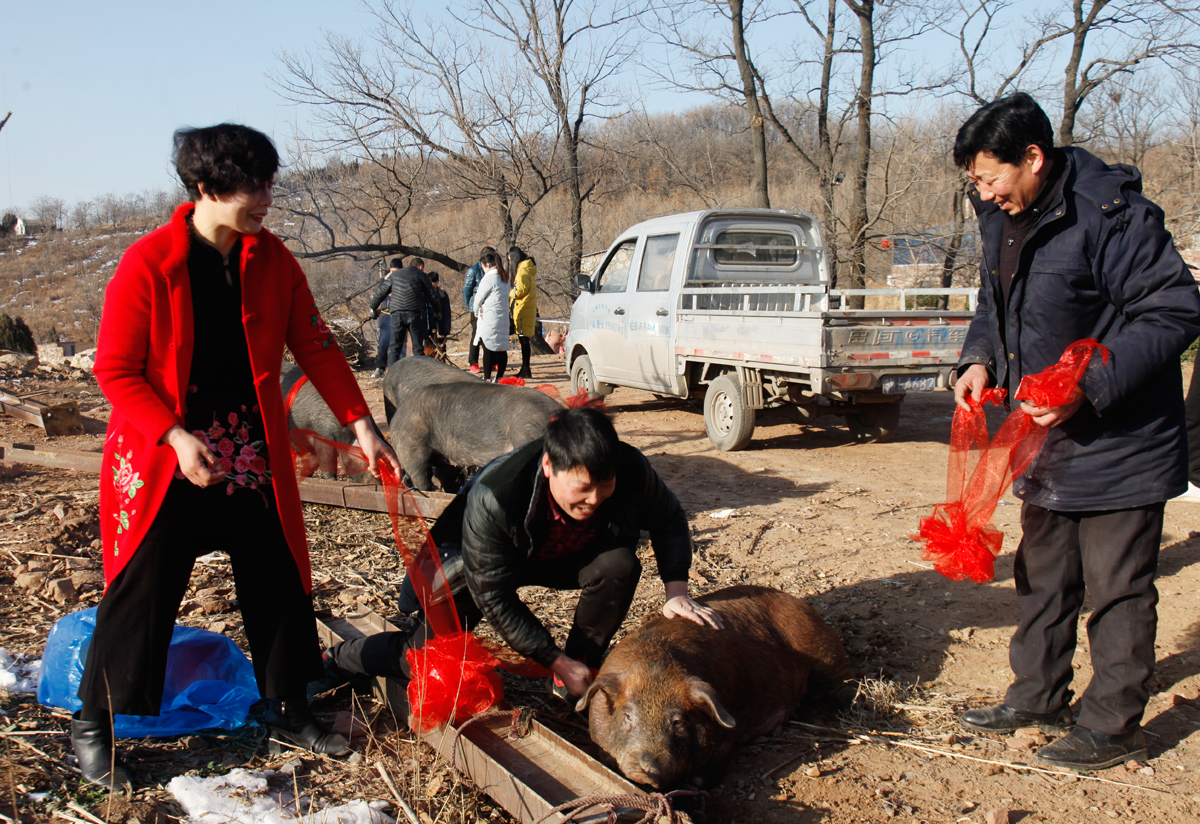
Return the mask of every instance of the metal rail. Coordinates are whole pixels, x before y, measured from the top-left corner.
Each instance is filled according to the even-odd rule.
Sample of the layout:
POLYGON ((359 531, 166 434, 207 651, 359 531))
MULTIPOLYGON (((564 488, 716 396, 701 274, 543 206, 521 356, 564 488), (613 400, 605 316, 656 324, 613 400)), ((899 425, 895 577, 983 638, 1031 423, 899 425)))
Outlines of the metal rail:
MULTIPOLYGON (((359 484, 308 478, 299 481, 300 496, 302 501, 359 510, 387 512, 384 488, 374 484, 359 484)), ((0 441, 0 462, 46 466, 96 474, 101 473, 102 453, 63 449, 51 449, 46 447, 0 441)), ((446 493, 429 492, 400 497, 401 515, 407 517, 419 515, 432 520, 439 516, 454 496, 446 493)))
MULTIPOLYGON (((417 735, 449 762, 456 764, 471 781, 510 814, 528 824, 549 815, 548 824, 566 821, 566 813, 550 813, 555 807, 588 796, 645 796, 644 792, 534 719, 526 736, 510 739, 510 721, 504 718, 494 717, 467 724, 459 735, 451 726, 417 735)), ((375 613, 368 611, 343 617, 320 617, 317 628, 325 645, 398 628, 375 613)), ((396 679, 378 677, 372 685, 375 696, 386 703, 398 717, 414 730, 404 683, 396 679)), ((643 810, 620 808, 616 812, 616 821, 638 821, 646 815, 643 810)), ((609 820, 605 811, 577 816, 570 820, 595 824, 609 820)))
POLYGON ((83 434, 84 429, 78 403, 74 400, 56 404, 48 404, 33 399, 31 395, 17 396, 0 390, 0 412, 41 427, 48 436, 66 436, 83 434))

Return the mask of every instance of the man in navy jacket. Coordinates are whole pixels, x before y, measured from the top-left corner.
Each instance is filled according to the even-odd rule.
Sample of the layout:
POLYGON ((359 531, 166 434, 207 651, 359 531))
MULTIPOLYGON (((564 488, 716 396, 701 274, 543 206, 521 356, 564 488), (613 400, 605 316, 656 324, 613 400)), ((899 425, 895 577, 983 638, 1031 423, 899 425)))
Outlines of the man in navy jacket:
POLYGON ((1070 728, 1072 660, 1086 583, 1095 605, 1087 624, 1094 674, 1079 702, 1077 723, 1069 734, 1038 750, 1038 761, 1078 769, 1102 769, 1147 755, 1141 724, 1154 665, 1157 593, 1154 586, 1165 501, 1186 489, 1187 465, 1180 355, 1200 332, 1200 292, 1164 225, 1163 211, 1141 194, 1141 174, 1131 166, 1107 165, 1081 148, 1054 148, 1051 122, 1027 94, 1014 94, 981 107, 959 129, 954 148, 954 162, 967 173, 983 240, 978 310, 964 342, 955 393, 958 403, 992 385, 1015 392, 1022 378, 1053 365, 1072 342, 1094 337, 1112 353, 1105 364, 1094 356, 1071 403, 1051 409, 1021 405, 1037 424, 1050 428, 1046 442, 1027 472, 1014 483, 1014 494, 1022 500, 1022 537, 1013 566, 1021 619, 1009 645, 1014 678, 1001 705, 964 712, 961 723, 975 731, 1006 732, 1027 726, 1070 728))

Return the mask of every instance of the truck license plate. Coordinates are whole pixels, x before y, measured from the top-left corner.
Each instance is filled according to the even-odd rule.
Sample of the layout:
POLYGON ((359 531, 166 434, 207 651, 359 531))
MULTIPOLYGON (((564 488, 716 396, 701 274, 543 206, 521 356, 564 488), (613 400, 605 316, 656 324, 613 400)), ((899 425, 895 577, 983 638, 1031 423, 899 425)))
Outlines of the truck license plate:
POLYGON ((887 393, 927 392, 935 390, 937 386, 937 376, 933 374, 916 374, 912 375, 886 375, 881 378, 882 392, 887 393))

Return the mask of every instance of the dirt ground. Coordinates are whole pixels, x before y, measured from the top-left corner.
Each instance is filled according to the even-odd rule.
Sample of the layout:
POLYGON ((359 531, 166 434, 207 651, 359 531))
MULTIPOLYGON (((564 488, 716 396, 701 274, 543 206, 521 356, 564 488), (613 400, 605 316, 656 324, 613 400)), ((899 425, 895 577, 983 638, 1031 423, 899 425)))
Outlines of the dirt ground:
MULTIPOLYGON (((840 634, 863 685, 858 709, 841 716, 820 705, 739 754, 724 782, 707 799, 708 822, 1012 822, 1188 821, 1200 819, 1200 618, 1200 504, 1168 503, 1159 582, 1158 668, 1145 721, 1151 759, 1087 776, 1030 770, 1037 736, 980 737, 956 728, 956 712, 999 699, 1008 682, 1007 642, 1017 618, 1011 558, 1019 535, 1019 505, 1008 495, 994 521, 1006 536, 993 583, 952 582, 935 572, 911 539, 920 518, 944 499, 952 398, 948 392, 909 396, 895 440, 885 444, 852 444, 848 430, 834 417, 803 427, 780 413, 763 414, 748 450, 720 453, 706 439, 700 406, 618 388, 607 403, 623 438, 643 450, 688 511, 695 542, 692 591, 701 593, 740 582, 770 585, 810 600, 840 634)), ((66 715, 41 708, 29 697, 0 697, 0 814, 11 820, 169 821, 183 816, 162 784, 181 773, 215 774, 237 766, 280 769, 320 803, 357 798, 391 800, 380 766, 426 822, 513 821, 414 742, 381 708, 344 690, 325 700, 317 709, 344 726, 357 718, 358 752, 346 760, 267 754, 260 726, 229 734, 135 743, 127 749, 140 790, 110 808, 98 792, 80 790, 67 762, 66 715)), ((63 614, 99 600, 95 476, 23 466, 0 469, 0 644, 13 653, 38 659, 50 624, 63 614), (69 575, 74 594, 53 587, 69 575)), ((336 611, 361 603, 388 615, 402 573, 385 516, 306 505, 318 606, 336 611)), ((107 409, 91 377, 40 372, 17 387, 81 401, 90 433, 48 444, 36 428, 0 417, 0 439, 98 451, 107 409)), ((181 620, 243 638, 227 566, 217 559, 199 568, 181 620)), ((511 703, 533 705, 543 720, 586 747, 586 719, 546 702, 538 684, 509 681, 511 703)), ((537 612, 564 637, 573 599, 533 591, 537 612)), ((661 604, 662 590, 647 551, 646 573, 628 627, 661 604)), ((567 386, 561 358, 535 357, 535 381, 567 386)), ((1081 625, 1075 688, 1080 693, 1091 675, 1086 635, 1081 625)), ((359 378, 381 420, 380 382, 363 373, 359 378)))

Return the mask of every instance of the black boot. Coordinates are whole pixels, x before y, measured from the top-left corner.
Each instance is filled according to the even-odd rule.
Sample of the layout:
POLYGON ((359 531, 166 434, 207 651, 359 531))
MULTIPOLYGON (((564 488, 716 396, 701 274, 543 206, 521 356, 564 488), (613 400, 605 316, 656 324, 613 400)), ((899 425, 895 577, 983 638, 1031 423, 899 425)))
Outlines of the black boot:
POLYGON ((1072 715, 1069 706, 1051 713, 1034 713, 1023 711, 1002 703, 995 706, 970 710, 963 713, 959 718, 961 725, 973 731, 988 733, 1007 733, 1026 727, 1036 726, 1047 732, 1064 732, 1072 726, 1072 715))
POLYGON ((71 740, 83 779, 88 783, 102 786, 109 790, 130 791, 132 782, 128 773, 115 752, 111 718, 97 721, 81 721, 76 713, 71 720, 71 740))
POLYGON ((1036 760, 1044 764, 1080 770, 1100 770, 1110 768, 1131 760, 1146 760, 1148 753, 1146 740, 1140 726, 1122 734, 1107 734, 1076 726, 1068 735, 1040 748, 1036 754, 1036 760))
POLYGON ((291 700, 284 702, 273 700, 265 716, 271 737, 296 747, 320 754, 343 755, 351 751, 349 743, 345 737, 335 732, 328 730, 315 719, 306 700, 291 700))

